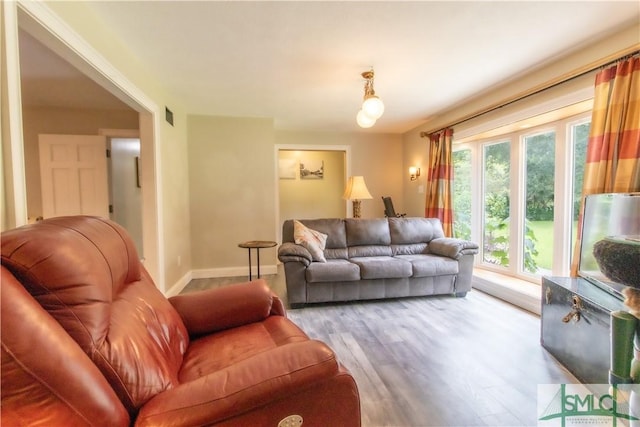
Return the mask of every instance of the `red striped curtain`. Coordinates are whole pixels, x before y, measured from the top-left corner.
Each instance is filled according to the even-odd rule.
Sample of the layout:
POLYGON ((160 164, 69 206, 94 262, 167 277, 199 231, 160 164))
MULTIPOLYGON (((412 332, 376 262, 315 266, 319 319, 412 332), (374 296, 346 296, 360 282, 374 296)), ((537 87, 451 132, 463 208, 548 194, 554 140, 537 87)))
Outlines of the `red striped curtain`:
MULTIPOLYGON (((640 57, 636 56, 620 62, 616 65, 600 72, 596 76, 593 111, 588 142, 582 194, 583 200, 580 212, 578 230, 582 227, 584 203, 584 195, 615 192, 640 192, 640 57)), ((577 236, 571 272, 576 277, 581 236, 577 236)))
POLYGON ((439 218, 442 223, 445 236, 449 237, 453 236, 453 214, 451 192, 453 178, 452 145, 453 129, 448 128, 439 132, 429 135, 429 167, 427 173, 427 190, 426 200, 425 217, 432 218, 439 218))

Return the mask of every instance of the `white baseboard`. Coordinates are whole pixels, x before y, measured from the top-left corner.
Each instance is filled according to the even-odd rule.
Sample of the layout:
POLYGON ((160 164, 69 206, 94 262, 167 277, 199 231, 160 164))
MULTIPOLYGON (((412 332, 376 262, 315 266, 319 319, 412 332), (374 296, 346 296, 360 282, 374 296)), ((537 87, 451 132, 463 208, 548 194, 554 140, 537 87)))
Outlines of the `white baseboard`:
MULTIPOLYGON (((248 276, 248 267, 228 267, 226 268, 200 269, 189 271, 164 293, 168 297, 178 295, 188 284, 192 279, 200 279, 224 277, 233 277, 248 276)), ((270 275, 277 274, 277 265, 262 265, 260 268, 261 275, 270 275)), ((257 267, 252 265, 252 275, 257 278, 257 267)))
POLYGON ((182 291, 193 278, 192 271, 189 271, 164 293, 168 297, 178 295, 182 291))
MULTIPOLYGON (((202 269, 192 270, 192 278, 195 279, 213 278, 222 277, 231 277, 248 276, 248 267, 226 267, 224 268, 202 269)), ((260 270, 261 275, 277 274, 277 265, 261 265, 260 270)), ((257 278, 257 267, 252 265, 252 275, 257 278)))

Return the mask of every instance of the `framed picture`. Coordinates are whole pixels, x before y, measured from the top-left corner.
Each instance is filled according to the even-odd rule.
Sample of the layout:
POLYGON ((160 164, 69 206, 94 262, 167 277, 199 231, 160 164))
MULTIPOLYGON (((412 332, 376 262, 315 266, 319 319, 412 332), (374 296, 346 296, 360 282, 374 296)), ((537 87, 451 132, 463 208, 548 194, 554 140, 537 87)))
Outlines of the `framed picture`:
POLYGON ((324 160, 318 160, 309 159, 305 160, 300 160, 300 179, 323 179, 324 175, 324 160))
POLYGON ((296 179, 296 173, 297 161, 294 159, 279 159, 279 179, 296 179))

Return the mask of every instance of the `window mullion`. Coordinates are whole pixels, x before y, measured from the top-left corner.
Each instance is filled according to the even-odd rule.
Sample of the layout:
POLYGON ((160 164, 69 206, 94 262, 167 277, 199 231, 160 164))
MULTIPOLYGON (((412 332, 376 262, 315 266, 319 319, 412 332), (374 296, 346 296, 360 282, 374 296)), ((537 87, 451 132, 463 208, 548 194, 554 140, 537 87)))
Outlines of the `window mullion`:
POLYGON ((520 267, 523 263, 523 256, 522 243, 524 240, 524 228, 520 225, 524 224, 525 201, 526 191, 525 187, 526 161, 525 151, 523 148, 524 140, 521 135, 514 134, 511 138, 512 151, 511 152, 512 176, 510 192, 511 196, 510 211, 510 268, 513 273, 517 275, 523 274, 520 267))
POLYGON ((554 185, 554 192, 555 196, 554 203, 555 208, 554 213, 554 225, 553 230, 556 237, 554 240, 552 274, 556 276, 565 276, 569 273, 568 269, 570 262, 571 228, 572 224, 571 217, 572 185, 571 187, 573 166, 572 146, 570 137, 571 129, 570 125, 564 121, 557 126, 556 133, 556 153, 555 164, 556 175, 554 185))

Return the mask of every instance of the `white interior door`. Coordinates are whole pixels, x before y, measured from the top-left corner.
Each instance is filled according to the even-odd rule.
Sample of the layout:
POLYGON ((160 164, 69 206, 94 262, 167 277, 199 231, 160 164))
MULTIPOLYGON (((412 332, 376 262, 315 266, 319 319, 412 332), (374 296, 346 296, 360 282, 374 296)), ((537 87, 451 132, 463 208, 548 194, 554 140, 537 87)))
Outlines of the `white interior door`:
POLYGON ((106 137, 91 135, 62 135, 40 134, 39 139, 40 169, 43 212, 44 218, 67 215, 96 215, 109 218, 108 185, 106 151, 106 137))

